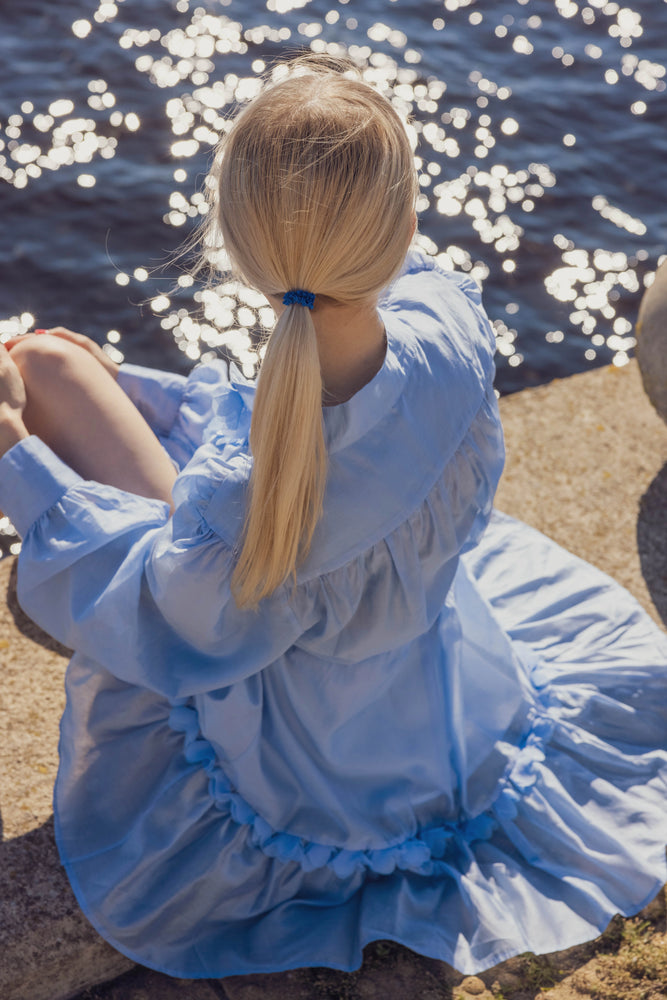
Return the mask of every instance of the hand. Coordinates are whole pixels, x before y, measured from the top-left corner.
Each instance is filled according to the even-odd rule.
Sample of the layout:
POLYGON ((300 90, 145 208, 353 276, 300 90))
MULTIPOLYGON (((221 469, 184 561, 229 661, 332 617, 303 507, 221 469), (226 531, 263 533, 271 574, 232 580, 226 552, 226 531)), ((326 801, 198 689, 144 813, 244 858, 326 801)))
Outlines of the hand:
POLYGON ((26 394, 23 380, 17 367, 12 361, 6 348, 0 344, 0 455, 4 454, 10 448, 20 440, 28 436, 28 432, 23 422, 22 416, 26 403, 26 394))
POLYGON ((80 346, 93 356, 107 371, 113 378, 117 380, 119 367, 94 340, 84 335, 75 332, 61 326, 53 328, 36 330, 33 334, 25 334, 9 339, 5 345, 9 351, 26 336, 39 335, 46 335, 55 336, 80 346))

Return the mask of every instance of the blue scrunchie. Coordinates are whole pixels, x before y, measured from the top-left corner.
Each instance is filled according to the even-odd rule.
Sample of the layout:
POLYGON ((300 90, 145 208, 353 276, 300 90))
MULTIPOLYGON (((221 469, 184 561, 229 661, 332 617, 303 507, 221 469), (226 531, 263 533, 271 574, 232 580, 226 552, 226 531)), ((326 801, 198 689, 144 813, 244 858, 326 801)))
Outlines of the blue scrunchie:
POLYGON ((295 304, 307 307, 312 310, 314 307, 315 294, 306 290, 298 289, 294 289, 285 293, 282 300, 284 305, 288 305, 295 304))

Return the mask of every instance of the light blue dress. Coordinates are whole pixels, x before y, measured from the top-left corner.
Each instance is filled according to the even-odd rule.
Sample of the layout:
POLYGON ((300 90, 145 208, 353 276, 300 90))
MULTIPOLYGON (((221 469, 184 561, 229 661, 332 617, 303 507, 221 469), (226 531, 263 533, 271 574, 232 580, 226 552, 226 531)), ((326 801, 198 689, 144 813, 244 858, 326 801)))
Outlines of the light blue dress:
POLYGON ((253 612, 237 610, 229 590, 250 467, 248 435, 254 387, 221 364, 200 365, 187 379, 125 365, 120 380, 179 466, 173 518, 166 505, 81 479, 34 436, 14 447, 0 463, 0 504, 25 539, 19 562, 19 597, 28 615, 76 652, 69 667, 55 802, 57 842, 77 898, 92 924, 120 951, 146 965, 181 977, 208 977, 318 965, 354 970, 370 940, 392 939, 471 974, 522 951, 549 952, 595 937, 616 912, 635 913, 667 882, 667 642, 663 633, 618 584, 528 527, 491 509, 503 462, 502 434, 493 388, 493 336, 475 285, 467 278, 440 272, 429 259, 414 255, 382 303, 389 347, 381 371, 347 403, 323 411, 330 466, 324 512, 296 585, 282 586, 253 612))

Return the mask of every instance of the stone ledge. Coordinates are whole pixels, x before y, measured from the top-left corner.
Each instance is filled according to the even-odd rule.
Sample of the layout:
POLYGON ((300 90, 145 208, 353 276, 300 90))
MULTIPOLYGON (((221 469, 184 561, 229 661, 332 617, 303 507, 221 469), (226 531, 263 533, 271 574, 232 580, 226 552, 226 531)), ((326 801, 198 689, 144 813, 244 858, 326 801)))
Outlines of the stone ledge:
MULTIPOLYGON (((621 581, 658 621, 667 621, 667 430, 643 394, 636 363, 620 368, 603 368, 501 399, 508 450, 507 468, 497 498, 498 507, 524 520, 621 581)), ((58 861, 52 834, 51 793, 57 762, 58 721, 63 702, 62 683, 66 652, 37 629, 18 609, 13 588, 14 559, 0 563, 0 588, 7 597, 0 605, 0 811, 3 840, 0 844, 0 996, 5 1000, 66 1000, 89 986, 112 979, 133 966, 100 939, 80 912, 58 861)), ((314 973, 235 978, 217 983, 186 984, 140 969, 107 995, 119 997, 227 997, 231 1000, 276 1000, 307 995, 314 973)), ((382 970, 382 945, 371 951, 358 981, 360 997, 448 996, 461 979, 445 966, 390 946, 394 963, 400 959, 400 991, 395 968, 382 970)), ((342 974, 320 971, 334 985, 342 974)))
POLYGON ((658 622, 667 623, 667 429, 644 394, 636 361, 621 367, 608 366, 505 397, 499 401, 507 443, 507 464, 496 498, 497 507, 528 523, 584 559, 598 566, 625 586, 658 622))

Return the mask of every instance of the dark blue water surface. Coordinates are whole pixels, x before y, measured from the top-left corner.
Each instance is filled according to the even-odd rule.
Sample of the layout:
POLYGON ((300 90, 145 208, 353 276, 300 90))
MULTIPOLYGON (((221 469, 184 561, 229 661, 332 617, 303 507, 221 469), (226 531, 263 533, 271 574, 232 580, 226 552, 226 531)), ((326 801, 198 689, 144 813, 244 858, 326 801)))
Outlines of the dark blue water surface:
POLYGON ((310 0, 177 0, 120 0, 100 3, 42 0, 0 3, 0 261, 0 339, 35 326, 65 325, 88 333, 128 360, 186 371, 202 356, 236 356, 249 374, 253 370, 255 334, 270 318, 258 295, 223 281, 206 295, 172 264, 159 271, 203 213, 202 186, 217 136, 235 107, 254 95, 258 77, 273 61, 303 48, 349 54, 402 111, 413 116, 422 181, 420 240, 447 267, 464 268, 481 283, 499 341, 498 390, 505 392, 605 363, 625 364, 634 344, 632 326, 642 292, 667 246, 665 67, 667 52, 667 1, 631 0, 628 7, 603 0, 396 0, 310 0))

